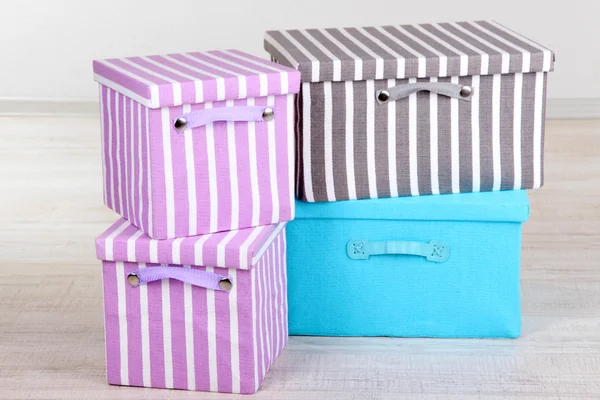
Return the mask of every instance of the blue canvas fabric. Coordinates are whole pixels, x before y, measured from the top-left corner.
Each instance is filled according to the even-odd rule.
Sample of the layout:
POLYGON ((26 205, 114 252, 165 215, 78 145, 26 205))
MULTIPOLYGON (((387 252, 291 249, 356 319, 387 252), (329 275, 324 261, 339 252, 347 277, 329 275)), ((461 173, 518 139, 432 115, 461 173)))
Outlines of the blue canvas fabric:
POLYGON ((521 224, 528 218, 529 206, 525 191, 513 191, 407 198, 364 200, 332 203, 298 203, 296 219, 287 225, 289 330, 292 335, 353 336, 513 338, 520 336, 520 268, 521 224), (348 256, 348 242, 362 238, 370 242, 402 241, 427 243, 434 241, 447 244, 450 254, 445 262, 428 261, 424 256, 396 254, 372 255, 365 259, 353 259, 348 256))

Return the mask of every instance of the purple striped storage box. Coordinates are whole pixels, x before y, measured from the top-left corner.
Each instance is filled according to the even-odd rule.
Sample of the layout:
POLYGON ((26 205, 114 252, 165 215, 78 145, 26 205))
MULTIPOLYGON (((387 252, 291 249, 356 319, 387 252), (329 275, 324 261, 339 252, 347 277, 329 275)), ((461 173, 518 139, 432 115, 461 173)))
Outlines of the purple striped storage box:
POLYGON ((255 393, 272 364, 287 342, 287 299, 285 223, 185 238, 161 240, 151 239, 124 219, 120 219, 96 240, 97 257, 103 261, 104 296, 107 372, 108 383, 115 385, 236 393, 255 393), (180 274, 223 276, 232 288, 228 291, 204 288, 192 281, 176 277, 180 274), (154 281, 131 281, 133 277, 152 276, 154 281), (158 271, 172 279, 157 279, 158 271))
POLYGON ((336 29, 304 29, 266 32, 265 49, 281 64, 298 69, 302 75, 302 87, 299 102, 298 151, 298 198, 310 202, 319 202, 355 199, 539 188, 543 183, 543 159, 544 125, 547 75, 554 67, 554 55, 551 50, 493 21, 468 22, 336 29))
POLYGON ((299 91, 300 75, 297 71, 235 50, 228 50, 102 60, 94 61, 95 80, 100 84, 104 203, 151 237, 158 239, 174 238, 239 229, 291 220, 294 215, 294 198, 293 194, 295 94, 299 91))

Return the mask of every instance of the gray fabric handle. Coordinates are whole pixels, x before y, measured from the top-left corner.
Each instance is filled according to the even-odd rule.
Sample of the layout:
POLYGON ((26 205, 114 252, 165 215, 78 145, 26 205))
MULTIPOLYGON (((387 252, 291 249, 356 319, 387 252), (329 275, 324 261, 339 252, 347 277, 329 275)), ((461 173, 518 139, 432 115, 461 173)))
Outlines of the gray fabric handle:
POLYGON ((411 94, 421 91, 426 91, 453 98, 470 101, 473 93, 473 88, 470 86, 452 83, 442 82, 416 82, 418 83, 403 84, 386 89, 377 91, 376 95, 377 101, 381 104, 391 101, 395 101, 407 97, 411 94))

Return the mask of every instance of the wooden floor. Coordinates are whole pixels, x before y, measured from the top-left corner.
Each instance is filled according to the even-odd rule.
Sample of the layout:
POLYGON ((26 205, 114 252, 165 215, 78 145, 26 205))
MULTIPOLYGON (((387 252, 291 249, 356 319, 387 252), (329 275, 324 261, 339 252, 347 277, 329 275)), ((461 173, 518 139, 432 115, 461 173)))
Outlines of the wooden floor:
MULTIPOLYGON (((364 338, 319 338, 293 337, 267 377, 256 398, 291 399, 325 399, 450 398, 463 399, 524 398, 600 399, 600 121, 548 121, 546 137, 546 186, 530 195, 532 209, 530 221, 524 225, 522 277, 523 337, 517 340, 443 340, 364 338)), ((27 120, 0 118, 0 349, 0 399, 176 399, 226 399, 240 396, 131 388, 110 387, 105 382, 103 325, 100 264, 95 258, 93 241, 116 217, 102 205, 98 123, 94 118, 31 118, 27 120)))

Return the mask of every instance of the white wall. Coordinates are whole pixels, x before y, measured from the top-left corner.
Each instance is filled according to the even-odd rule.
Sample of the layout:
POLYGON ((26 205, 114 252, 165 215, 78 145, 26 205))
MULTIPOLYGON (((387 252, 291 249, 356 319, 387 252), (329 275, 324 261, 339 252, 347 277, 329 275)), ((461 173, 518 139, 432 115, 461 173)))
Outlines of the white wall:
POLYGON ((600 65, 600 21, 600 1, 593 0, 549 1, 507 0, 486 1, 482 0, 269 0, 37 0, 0 0, 0 98, 52 98, 70 100, 95 100, 98 92, 92 76, 92 59, 224 48, 236 48, 266 57, 262 47, 263 32, 268 29, 372 25, 493 19, 554 50, 557 54, 556 70, 549 79, 549 98, 587 98, 600 97, 600 82, 596 71, 600 65))

